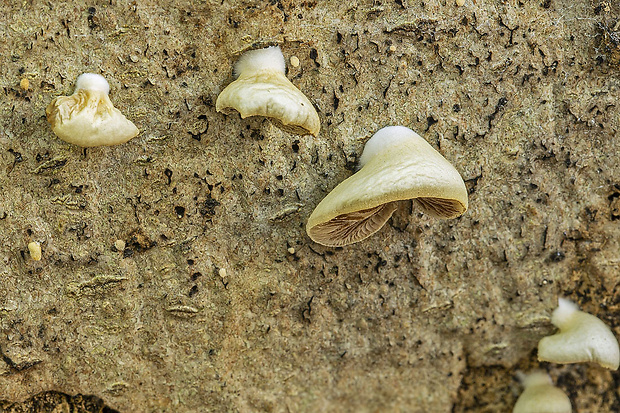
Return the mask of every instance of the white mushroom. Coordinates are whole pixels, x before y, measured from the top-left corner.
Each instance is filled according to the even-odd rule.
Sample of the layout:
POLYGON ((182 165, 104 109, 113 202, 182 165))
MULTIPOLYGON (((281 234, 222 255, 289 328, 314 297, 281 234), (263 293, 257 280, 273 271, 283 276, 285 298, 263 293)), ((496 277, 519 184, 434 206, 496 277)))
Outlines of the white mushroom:
POLYGON ((468 208, 467 190, 462 178, 453 166, 438 152, 421 137, 410 129, 402 126, 392 126, 381 129, 367 142, 359 162, 361 168, 358 172, 341 183, 322 200, 310 216, 306 228, 311 239, 318 243, 329 246, 342 246, 363 240, 379 230, 397 208, 399 201, 415 199, 417 205, 426 213, 437 218, 454 218, 463 214, 468 208))
POLYGON ((620 364, 620 348, 616 338, 608 326, 597 317, 579 310, 577 306, 568 299, 560 298, 558 308, 553 311, 551 321, 560 331, 554 335, 541 339, 538 345, 538 360, 564 364, 568 363, 595 362, 608 369, 617 370, 620 364))
POLYGON ((518 399, 513 409, 513 413, 571 413, 572 409, 571 402, 565 393, 560 389, 553 385, 551 379, 547 373, 540 371, 535 371, 527 375, 521 374, 520 379, 525 389, 518 399))
POLYGON ((78 77, 74 94, 70 96, 60 96, 54 99, 48 106, 46 110, 47 119, 51 125, 54 132, 58 137, 67 142, 84 147, 104 146, 121 144, 138 135, 139 131, 135 125, 130 121, 117 109, 113 105, 108 96, 109 90, 109 83, 99 74, 85 73, 78 77))
POLYGON ((216 110, 222 113, 225 109, 232 108, 239 112, 242 118, 253 116, 264 116, 270 118, 275 125, 286 131, 301 135, 310 134, 316 136, 320 128, 319 118, 309 99, 285 77, 285 63, 284 58, 279 47, 273 46, 263 49, 247 51, 239 59, 234 67, 234 75, 238 78, 228 85, 219 95, 216 102, 216 110))

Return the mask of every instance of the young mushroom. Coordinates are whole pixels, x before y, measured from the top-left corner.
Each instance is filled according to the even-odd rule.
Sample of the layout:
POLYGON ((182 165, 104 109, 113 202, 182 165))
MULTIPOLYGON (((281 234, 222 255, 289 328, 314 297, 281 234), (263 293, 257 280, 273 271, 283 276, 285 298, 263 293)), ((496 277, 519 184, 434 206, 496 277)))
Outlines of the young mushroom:
POLYGON ((551 321, 560 331, 554 335, 542 338, 538 345, 538 360, 564 364, 568 363, 595 362, 608 369, 617 370, 620 364, 620 351, 618 341, 608 326, 597 317, 579 310, 577 306, 568 299, 559 298, 559 305, 553 312, 551 321))
POLYGON ((525 389, 518 399, 513 409, 513 413, 571 413, 572 409, 571 402, 565 393, 560 389, 553 385, 551 379, 547 373, 540 371, 534 371, 527 375, 520 373, 520 380, 525 389))
POLYGON ((320 128, 319 118, 313 106, 306 96, 285 77, 285 63, 284 58, 278 45, 266 48, 248 51, 241 56, 234 66, 234 75, 238 78, 228 85, 219 95, 216 102, 216 111, 221 112, 231 108, 239 112, 242 118, 253 116, 261 116, 268 117, 276 126, 285 131, 300 135, 310 134, 316 136, 320 128))
POLYGON ((110 86, 103 76, 90 73, 84 73, 78 77, 74 94, 70 96, 59 96, 52 101, 46 109, 47 118, 55 134, 64 141, 83 147, 88 147, 117 145, 125 142, 138 135, 139 131, 135 125, 130 121, 117 109, 113 105, 108 96, 110 86))
POLYGON ((410 129, 402 126, 391 126, 382 129, 375 133, 366 144, 359 162, 360 170, 337 186, 320 202, 311 215, 306 226, 307 233, 313 241, 328 246, 343 246, 363 240, 378 231, 387 221, 398 207, 399 202, 413 199, 423 212, 437 218, 454 218, 460 216, 467 210, 468 204, 467 191, 463 180, 455 168, 438 152, 420 136, 410 129))

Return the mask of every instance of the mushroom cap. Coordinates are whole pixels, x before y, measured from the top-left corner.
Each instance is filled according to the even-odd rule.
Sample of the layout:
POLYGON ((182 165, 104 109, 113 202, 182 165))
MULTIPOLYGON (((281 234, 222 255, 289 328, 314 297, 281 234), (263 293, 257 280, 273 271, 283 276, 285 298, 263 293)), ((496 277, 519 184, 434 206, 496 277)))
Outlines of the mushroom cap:
POLYGON ((139 131, 135 125, 130 121, 117 109, 113 105, 108 96, 109 88, 108 82, 101 75, 86 73, 78 77, 74 94, 70 96, 59 96, 52 101, 46 109, 46 116, 55 134, 64 141, 84 147, 105 146, 121 144, 138 135, 139 131))
POLYGON ((219 95, 216 102, 216 110, 222 113, 225 109, 232 108, 239 112, 242 118, 253 116, 264 116, 270 118, 275 125, 286 131, 300 135, 309 134, 316 136, 320 129, 320 120, 312 104, 305 95, 288 80, 285 75, 285 62, 279 47, 273 46, 264 49, 252 50, 244 53, 236 64, 234 71, 237 79, 228 85, 219 95))
POLYGON ((551 336, 545 337, 538 342, 538 360, 547 361, 561 364, 587 362, 593 361, 608 369, 617 370, 620 364, 620 348, 616 338, 608 326, 595 316, 579 310, 577 306, 569 300, 560 298, 558 308, 552 313, 552 323, 561 331, 551 336))
POLYGON ((361 169, 336 187, 320 202, 309 218, 306 229, 308 234, 314 241, 327 246, 341 246, 360 241, 373 234, 381 228, 397 208, 397 201, 414 199, 425 213, 438 218, 452 218, 462 215, 468 207, 467 191, 462 178, 453 166, 438 152, 421 137, 409 128, 398 126, 391 126, 379 130, 367 143, 360 159, 361 169))
POLYGON ((513 409, 513 413, 572 413, 572 407, 569 399, 565 393, 560 389, 554 386, 549 376, 545 373, 541 371, 535 371, 523 378, 522 382, 525 388, 523 392, 518 399, 513 409))

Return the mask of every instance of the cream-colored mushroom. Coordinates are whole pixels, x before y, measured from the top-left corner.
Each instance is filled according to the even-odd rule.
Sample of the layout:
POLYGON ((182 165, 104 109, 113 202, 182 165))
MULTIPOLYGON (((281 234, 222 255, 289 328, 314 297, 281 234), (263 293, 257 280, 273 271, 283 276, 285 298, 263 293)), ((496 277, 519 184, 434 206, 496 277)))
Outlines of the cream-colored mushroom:
POLYGON ((518 399, 513 409, 513 413, 571 413, 572 409, 571 402, 565 393, 560 389, 553 385, 551 379, 547 373, 540 371, 534 371, 527 375, 520 374, 520 379, 525 389, 518 399))
POLYGON ((414 199, 417 205, 426 213, 437 218, 454 218, 460 216, 467 210, 468 204, 467 191, 463 180, 455 168, 438 152, 421 137, 410 129, 402 126, 391 126, 379 130, 366 144, 359 163, 361 169, 336 187, 321 201, 309 218, 306 229, 311 239, 318 243, 328 246, 342 246, 360 241, 370 236, 381 228, 397 208, 399 201, 414 199))
POLYGON ((274 46, 268 48, 248 51, 241 56, 234 67, 234 75, 238 78, 228 85, 219 95, 216 102, 216 111, 221 112, 231 108, 239 112, 242 118, 253 116, 266 116, 277 126, 285 131, 301 135, 310 134, 316 136, 320 128, 319 118, 309 99, 285 77, 285 62, 280 47, 274 46))
POLYGON ((569 363, 595 362, 608 369, 617 370, 620 364, 620 348, 616 338, 608 326, 595 316, 579 310, 577 306, 568 299, 559 298, 559 305, 553 312, 551 321, 560 331, 554 335, 541 339, 538 345, 538 360, 564 364, 569 363))
POLYGON ((108 96, 110 86, 103 76, 86 72, 78 77, 74 94, 70 96, 61 96, 54 99, 49 105, 46 110, 47 119, 51 125, 54 132, 58 137, 67 142, 84 147, 105 146, 121 144, 138 135, 139 131, 135 125, 130 121, 117 109, 113 105, 108 96))

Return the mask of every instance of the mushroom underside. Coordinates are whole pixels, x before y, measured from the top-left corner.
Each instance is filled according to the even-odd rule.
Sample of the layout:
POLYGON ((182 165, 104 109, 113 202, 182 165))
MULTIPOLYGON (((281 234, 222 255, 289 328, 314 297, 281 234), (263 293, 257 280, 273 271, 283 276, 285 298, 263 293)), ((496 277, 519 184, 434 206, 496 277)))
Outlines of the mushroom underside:
MULTIPOLYGON (((398 206, 399 201, 393 201, 370 208, 339 215, 324 223, 319 224, 310 229, 309 233, 314 241, 327 246, 342 246, 358 242, 370 236, 376 232, 386 223, 398 206)), ((436 218, 452 218, 462 215, 465 209, 459 201, 452 199, 429 197, 422 197, 414 200, 424 213, 436 218)))
POLYGON ((292 124, 284 125, 279 119, 272 117, 267 118, 278 128, 285 132, 297 135, 312 135, 313 133, 308 129, 300 125, 292 124))
POLYGON ((309 234, 314 241, 327 246, 342 246, 354 243, 362 240, 370 236, 379 230, 391 216, 398 206, 398 202, 391 202, 371 208, 339 215, 324 223, 317 225, 310 229, 309 234))
MULTIPOLYGON (((275 126, 279 129, 285 132, 293 134, 302 136, 307 135, 313 135, 313 133, 308 129, 300 125, 292 124, 284 124, 277 118, 260 115, 253 115, 246 118, 254 118, 258 119, 262 118, 266 118, 275 126)), ((221 108, 220 112, 226 115, 233 115, 239 112, 235 109, 231 107, 221 108)))
POLYGON ((466 209, 462 203, 454 199, 431 197, 422 197, 414 199, 423 212, 435 218, 440 218, 442 219, 458 217, 464 213, 466 209))

